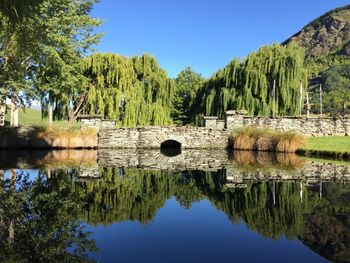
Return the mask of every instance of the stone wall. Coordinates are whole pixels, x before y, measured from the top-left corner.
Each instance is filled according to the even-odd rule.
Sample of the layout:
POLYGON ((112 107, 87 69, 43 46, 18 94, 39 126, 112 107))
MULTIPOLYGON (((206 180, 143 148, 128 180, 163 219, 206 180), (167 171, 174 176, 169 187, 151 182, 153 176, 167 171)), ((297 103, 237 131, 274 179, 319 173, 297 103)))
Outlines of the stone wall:
POLYGON ((188 149, 200 149, 223 148, 228 148, 229 136, 226 130, 220 130, 194 127, 186 126, 187 127, 165 126, 152 126, 150 127, 146 127, 130 129, 124 128, 108 128, 100 129, 98 143, 100 148, 161 148, 162 143, 169 140, 173 140, 181 143, 181 148, 188 149))
POLYGON ((218 117, 210 116, 205 116, 204 119, 205 127, 207 128, 216 129, 217 127, 217 123, 218 117))
POLYGON ((232 130, 243 127, 248 126, 252 126, 271 129, 282 131, 293 131, 298 132, 305 135, 314 136, 334 136, 338 135, 341 136, 350 135, 350 120, 347 118, 340 118, 336 119, 332 118, 317 118, 295 117, 279 117, 275 118, 265 117, 254 117, 246 116, 244 111, 228 111, 226 114, 226 125, 228 130, 232 130))
POLYGON ((116 126, 116 121, 112 120, 105 120, 102 115, 82 115, 77 118, 80 120, 82 128, 91 127, 97 128, 98 130, 102 128, 115 128, 116 126))
POLYGON ((204 119, 204 124, 205 128, 212 129, 216 129, 221 130, 225 129, 226 125, 226 124, 225 120, 219 120, 218 117, 209 116, 205 116, 204 119))
POLYGON ((210 150, 182 150, 180 154, 172 157, 164 155, 161 151, 153 149, 107 149, 98 149, 98 165, 101 167, 109 167, 116 166, 128 168, 140 168, 150 170, 158 170, 181 171, 192 170, 215 171, 223 169, 233 161, 229 158, 230 153, 225 150, 218 150, 214 149, 210 150))
POLYGON ((304 135, 317 136, 331 136, 340 135, 342 136, 350 134, 350 121, 347 117, 342 119, 324 118, 286 117, 271 118, 269 117, 253 117, 247 116, 247 111, 242 110, 238 111, 227 111, 225 120, 220 120, 216 117, 204 117, 205 121, 205 127, 194 127, 188 126, 184 127, 170 126, 156 126, 132 128, 116 128, 116 122, 112 120, 103 120, 101 116, 87 116, 81 118, 82 127, 95 127, 99 130, 98 137, 98 148, 127 148, 131 149, 144 148, 161 148, 161 144, 166 141, 173 140, 181 144, 181 148, 186 149, 204 149, 225 148, 229 147, 229 139, 230 135, 233 130, 247 126, 251 126, 272 129, 282 131, 293 131, 298 132, 304 135))
POLYGON ((234 166, 230 166, 226 168, 227 187, 244 187, 244 184, 250 181, 268 181, 272 180, 277 181, 302 181, 308 183, 314 183, 324 181, 350 181, 350 166, 348 165, 319 162, 313 162, 309 161, 292 169, 284 168, 280 166, 270 167, 269 169, 261 168, 250 169, 234 166))

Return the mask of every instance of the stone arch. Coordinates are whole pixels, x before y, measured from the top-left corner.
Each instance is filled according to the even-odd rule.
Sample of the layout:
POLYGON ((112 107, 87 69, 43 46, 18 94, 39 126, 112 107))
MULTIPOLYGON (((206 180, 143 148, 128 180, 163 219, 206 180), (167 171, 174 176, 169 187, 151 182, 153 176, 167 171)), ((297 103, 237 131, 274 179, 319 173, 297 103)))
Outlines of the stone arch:
POLYGON ((161 148, 176 148, 181 149, 182 145, 181 142, 177 141, 178 140, 169 139, 164 141, 161 144, 161 148))
POLYGON ((163 156, 170 157, 174 157, 181 154, 181 148, 182 144, 178 141, 169 139, 162 142, 160 146, 160 150, 163 156))
MULTIPOLYGON (((185 144, 185 141, 184 137, 178 134, 174 133, 174 131, 167 131, 162 133, 161 133, 156 136, 155 141, 158 145, 159 148, 162 148, 162 144, 164 147, 164 144, 163 143, 167 141, 174 141, 180 144, 181 145, 180 148, 183 148, 185 144)), ((178 148, 178 145, 177 146, 178 148)))

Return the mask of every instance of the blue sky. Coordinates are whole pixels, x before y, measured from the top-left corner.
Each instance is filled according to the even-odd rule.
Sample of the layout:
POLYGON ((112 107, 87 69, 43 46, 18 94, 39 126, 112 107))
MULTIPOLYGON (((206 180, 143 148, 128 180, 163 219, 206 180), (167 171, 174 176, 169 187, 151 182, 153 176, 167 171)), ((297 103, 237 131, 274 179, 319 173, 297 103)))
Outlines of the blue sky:
POLYGON ((105 35, 95 50, 103 52, 112 52, 129 56, 147 53, 155 56, 163 69, 167 71, 170 77, 174 77, 184 68, 188 66, 208 77, 235 57, 242 57, 264 45, 283 41, 298 31, 309 22, 331 9, 349 4, 349 0, 248 0, 242 1, 226 0, 102 0, 95 7, 92 14, 105 20, 104 24, 99 30, 105 33, 105 35))

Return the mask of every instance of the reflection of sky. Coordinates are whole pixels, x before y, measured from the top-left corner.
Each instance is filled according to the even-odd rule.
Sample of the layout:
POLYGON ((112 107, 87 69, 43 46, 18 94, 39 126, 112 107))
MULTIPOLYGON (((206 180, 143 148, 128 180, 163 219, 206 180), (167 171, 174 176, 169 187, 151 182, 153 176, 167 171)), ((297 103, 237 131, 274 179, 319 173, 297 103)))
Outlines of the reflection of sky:
POLYGON ((325 260, 297 240, 288 240, 284 238, 273 240, 263 237, 257 233, 248 229, 244 223, 233 224, 224 213, 214 208, 207 200, 196 203, 189 209, 181 208, 173 197, 166 202, 165 206, 159 210, 152 222, 147 225, 143 225, 137 222, 123 222, 105 226, 87 226, 87 229, 93 233, 91 237, 95 239, 100 252, 92 255, 99 262, 318 262, 325 260))
MULTIPOLYGON (((22 178, 26 176, 28 181, 32 182, 36 179, 38 178, 39 174, 39 170, 29 169, 16 169, 17 178, 22 177, 22 178)), ((5 180, 10 179, 10 170, 5 170, 4 174, 4 178, 5 180)), ((18 185, 18 180, 17 181, 17 183, 16 188, 18 185)))

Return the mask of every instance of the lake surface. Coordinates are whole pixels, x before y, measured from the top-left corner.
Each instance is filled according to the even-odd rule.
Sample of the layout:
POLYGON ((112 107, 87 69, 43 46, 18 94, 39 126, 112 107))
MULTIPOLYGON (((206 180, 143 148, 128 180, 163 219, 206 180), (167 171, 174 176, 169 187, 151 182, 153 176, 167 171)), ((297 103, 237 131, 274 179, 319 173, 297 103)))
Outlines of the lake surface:
POLYGON ((282 155, 245 152, 187 151, 177 153, 153 151, 104 150, 100 151, 15 152, 0 152, 0 177, 1 181, 0 200, 0 261, 5 262, 234 262, 319 262, 331 261, 350 262, 350 164, 325 161, 306 160, 294 155, 282 155))

